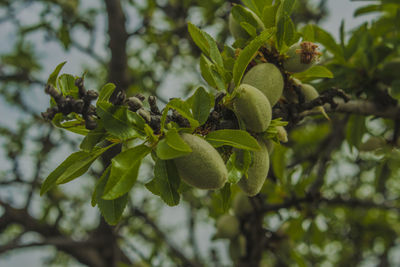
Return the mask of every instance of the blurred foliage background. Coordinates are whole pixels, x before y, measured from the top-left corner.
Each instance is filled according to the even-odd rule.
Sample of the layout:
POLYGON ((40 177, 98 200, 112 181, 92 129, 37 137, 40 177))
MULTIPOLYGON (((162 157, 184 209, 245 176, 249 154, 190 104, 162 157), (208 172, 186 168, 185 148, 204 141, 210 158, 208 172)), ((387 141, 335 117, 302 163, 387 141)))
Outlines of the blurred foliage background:
MULTIPOLYGON (((98 90, 107 82, 112 82, 131 95, 138 93, 157 96, 161 105, 171 97, 186 97, 198 84, 203 84, 198 65, 200 51, 193 43, 187 31, 188 20, 211 34, 221 45, 231 42, 226 21, 232 5, 240 1, 202 0, 143 0, 139 1, 125 0, 83 1, 75 0, 0 0, 0 27, 11 34, 2 36, 0 62, 0 142, 2 147, 0 154, 0 266, 7 266, 7 257, 17 252, 20 258, 30 249, 48 249, 43 266, 232 266, 227 240, 211 240, 216 220, 223 212, 220 196, 214 193, 192 190, 185 193, 183 201, 177 208, 169 208, 140 185, 134 188, 122 221, 115 228, 107 225, 90 203, 92 189, 104 165, 100 161, 83 177, 71 184, 59 187, 40 198, 38 192, 43 179, 71 151, 76 149, 81 140, 75 135, 61 131, 43 120, 39 114, 48 106, 49 97, 42 93, 50 70, 67 58, 66 71, 79 75, 86 73, 86 86, 98 90), (77 67, 72 61, 81 62, 77 67)), ((323 62, 335 75, 334 79, 313 81, 318 91, 333 87, 341 88, 355 99, 377 105, 365 112, 338 111, 330 113, 331 123, 317 115, 306 118, 289 130, 289 143, 275 147, 272 157, 272 168, 261 194, 253 199, 254 211, 241 225, 252 225, 251 229, 243 229, 248 253, 242 257, 240 266, 400 266, 399 225, 400 166, 398 100, 400 96, 400 77, 396 63, 400 55, 400 4, 396 0, 367 1, 354 15, 359 16, 373 12, 377 18, 354 29, 348 29, 342 24, 339 41, 327 38, 322 44, 323 62), (367 146, 374 138, 381 144, 372 148, 367 146), (257 255, 249 253, 258 247, 257 255)), ((308 23, 320 23, 328 13, 325 1, 298 0, 292 18, 301 32, 308 23)), ((142 185, 152 178, 150 161, 142 170, 138 183, 142 185)))

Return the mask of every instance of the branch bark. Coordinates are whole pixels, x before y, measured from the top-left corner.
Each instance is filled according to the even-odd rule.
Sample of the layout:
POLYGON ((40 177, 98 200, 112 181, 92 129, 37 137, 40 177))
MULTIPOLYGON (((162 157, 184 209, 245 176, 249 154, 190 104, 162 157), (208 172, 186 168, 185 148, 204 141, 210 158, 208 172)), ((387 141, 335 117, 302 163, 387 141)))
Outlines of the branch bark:
MULTIPOLYGON (((400 106, 390 106, 386 108, 383 108, 370 101, 362 100, 351 100, 346 103, 342 100, 334 100, 338 107, 332 108, 328 104, 324 106, 325 110, 331 113, 336 112, 340 113, 355 114, 367 116, 373 116, 385 118, 397 120, 400 116, 400 106)), ((303 116, 307 116, 321 113, 317 111, 307 111, 300 114, 303 116)))
POLYGON ((107 14, 108 18, 108 24, 109 46, 111 54, 111 58, 109 64, 109 81, 117 85, 117 89, 111 97, 112 100, 116 96, 119 91, 125 91, 129 85, 129 81, 127 73, 127 52, 126 54, 127 41, 129 36, 126 29, 126 19, 122 7, 120 0, 104 0, 106 7, 107 14))

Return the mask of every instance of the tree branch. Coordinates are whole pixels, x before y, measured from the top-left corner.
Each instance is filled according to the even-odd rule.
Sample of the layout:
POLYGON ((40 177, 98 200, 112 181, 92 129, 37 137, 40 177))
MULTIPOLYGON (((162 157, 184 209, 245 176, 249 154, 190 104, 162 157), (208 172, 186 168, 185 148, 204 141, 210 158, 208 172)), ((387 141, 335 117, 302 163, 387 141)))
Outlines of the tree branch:
POLYGON ((111 58, 109 64, 109 78, 110 82, 116 84, 117 88, 111 97, 111 101, 115 98, 119 91, 125 91, 129 85, 129 81, 127 73, 127 56, 126 51, 127 41, 129 36, 126 29, 126 19, 121 4, 120 0, 104 0, 108 17, 108 24, 109 46, 111 53, 111 58))
POLYGON ((150 218, 147 214, 138 208, 131 205, 130 206, 132 207, 130 207, 132 214, 136 215, 143 219, 146 223, 148 225, 149 225, 160 238, 162 240, 164 240, 165 244, 166 244, 168 249, 179 259, 180 259, 183 264, 183 266, 189 266, 187 267, 194 266, 192 267, 201 266, 200 264, 193 262, 184 255, 181 250, 177 248, 170 242, 168 237, 167 236, 150 218))
MULTIPOLYGON (((362 100, 351 100, 346 103, 342 100, 334 100, 337 105, 335 108, 330 107, 330 105, 324 105, 325 110, 332 113, 335 112, 351 114, 355 114, 369 116, 373 116, 391 119, 398 119, 400 116, 400 106, 388 106, 386 109, 381 107, 370 101, 362 100)), ((303 116, 307 116, 311 115, 320 114, 320 112, 311 110, 313 111, 306 111, 301 114, 303 116)))

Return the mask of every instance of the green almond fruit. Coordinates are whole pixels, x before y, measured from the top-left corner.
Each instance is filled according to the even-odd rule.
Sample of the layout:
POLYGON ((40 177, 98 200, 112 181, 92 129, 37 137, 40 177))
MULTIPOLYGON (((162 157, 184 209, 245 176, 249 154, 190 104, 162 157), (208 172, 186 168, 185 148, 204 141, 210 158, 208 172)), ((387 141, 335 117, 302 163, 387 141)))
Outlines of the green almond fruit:
POLYGON ((238 117, 240 119, 245 123, 246 129, 257 133, 265 131, 268 127, 271 121, 272 115, 272 111, 271 106, 267 98, 261 91, 254 87, 246 84, 241 84, 237 89, 237 95, 233 101, 233 105, 235 113, 238 117))
MULTIPOLYGON (((268 174, 270 164, 269 159, 269 155, 267 147, 264 141, 260 140, 258 142, 261 148, 260 150, 256 151, 252 151, 252 162, 248 170, 247 177, 243 176, 238 183, 238 185, 246 195, 250 196, 254 196, 260 192, 268 174)), ((242 153, 238 153, 239 160, 240 160, 242 153)))
POLYGON ((260 90, 268 99, 271 105, 274 106, 281 96, 283 91, 284 86, 284 82, 283 77, 280 71, 274 64, 268 63, 263 63, 255 66, 248 71, 244 76, 242 83, 250 85, 260 90))
POLYGON ((286 71, 294 73, 302 72, 308 69, 315 64, 320 53, 317 50, 318 46, 311 42, 301 42, 303 43, 298 43, 291 46, 287 52, 287 57, 283 63, 283 66, 286 71))
POLYGON ((184 141, 189 145, 192 150, 190 154, 180 157, 174 159, 174 162, 181 178, 188 184, 201 189, 218 189, 222 188, 227 180, 228 172, 224 162, 217 150, 210 144, 202 138, 191 134, 184 133, 180 135, 184 141))
POLYGON ((217 229, 216 237, 220 238, 224 238, 233 239, 240 234, 240 225, 238 219, 234 216, 227 214, 225 214, 218 218, 216 225, 217 229))
POLYGON ((233 200, 233 210, 236 216, 240 217, 244 217, 254 211, 254 208, 249 199, 247 195, 242 192, 238 192, 235 196, 233 200))

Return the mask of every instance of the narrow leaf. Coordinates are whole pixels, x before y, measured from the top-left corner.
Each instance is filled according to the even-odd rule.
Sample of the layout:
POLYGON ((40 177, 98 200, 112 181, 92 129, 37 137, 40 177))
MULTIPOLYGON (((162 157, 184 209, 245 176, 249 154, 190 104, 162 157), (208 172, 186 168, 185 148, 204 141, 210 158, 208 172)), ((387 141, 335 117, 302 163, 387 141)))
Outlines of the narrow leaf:
POLYGON ((179 151, 186 152, 192 152, 192 150, 189 145, 185 143, 185 141, 181 138, 176 129, 172 129, 168 131, 166 135, 166 141, 169 146, 174 149, 179 151))
POLYGON ((205 139, 211 144, 215 147, 219 147, 224 145, 228 145, 236 148, 250 150, 259 150, 260 148, 256 139, 247 132, 242 130, 235 130, 226 129, 222 130, 219 130, 211 132, 207 135, 205 139))
POLYGON ((120 219, 125 208, 127 204, 128 198, 128 194, 123 195, 118 198, 111 200, 106 200, 102 198, 103 193, 109 178, 110 172, 110 168, 107 168, 98 182, 96 186, 95 191, 93 197, 95 200, 92 199, 92 206, 93 203, 97 204, 100 210, 102 215, 108 224, 113 225, 117 224, 120 219))
POLYGON ((48 79, 47 83, 53 86, 54 87, 58 86, 56 84, 57 78, 61 70, 66 63, 66 61, 65 61, 63 62, 58 65, 57 66, 54 70, 50 75, 48 79))
POLYGON ((142 160, 147 154, 151 152, 151 148, 145 145, 140 145, 135 147, 128 149, 122 152, 112 159, 112 164, 111 168, 110 177, 104 190, 103 199, 107 199, 109 200, 117 198, 130 191, 135 182, 136 182, 139 170, 142 160))
POLYGON ((101 102, 97 101, 97 113, 100 117, 105 129, 111 134, 115 136, 121 140, 126 140, 132 138, 141 136, 141 133, 136 130, 128 114, 128 110, 126 106, 115 106, 108 102, 101 102))
POLYGON ((85 173, 93 162, 95 160, 111 146, 105 148, 99 149, 91 153, 83 151, 76 152, 72 154, 65 160, 52 172, 49 175, 45 180, 41 187, 40 195, 44 194, 54 186, 58 184, 67 182, 80 176, 85 173))
POLYGON ((272 36, 272 30, 268 29, 266 30, 265 30, 258 36, 253 40, 251 41, 249 45, 244 48, 239 55, 235 63, 233 71, 233 77, 235 85, 239 85, 243 75, 248 65, 254 57, 261 46, 265 44, 268 39, 272 36))
POLYGON ((106 83, 108 84, 104 85, 100 91, 98 100, 99 102, 103 101, 107 102, 114 91, 116 86, 112 83, 106 83))
POLYGON ((160 159, 165 160, 171 159, 179 157, 186 155, 191 152, 177 150, 168 145, 166 138, 164 138, 158 142, 156 149, 156 154, 160 159))
POLYGON ((178 190, 180 186, 180 178, 175 165, 173 161, 168 160, 168 161, 157 159, 154 169, 154 179, 146 184, 146 188, 154 194, 160 196, 164 202, 170 206, 178 205, 180 200, 180 196, 178 190))

